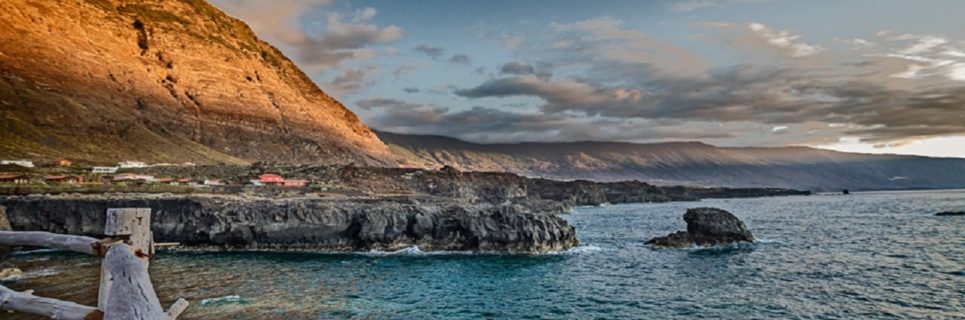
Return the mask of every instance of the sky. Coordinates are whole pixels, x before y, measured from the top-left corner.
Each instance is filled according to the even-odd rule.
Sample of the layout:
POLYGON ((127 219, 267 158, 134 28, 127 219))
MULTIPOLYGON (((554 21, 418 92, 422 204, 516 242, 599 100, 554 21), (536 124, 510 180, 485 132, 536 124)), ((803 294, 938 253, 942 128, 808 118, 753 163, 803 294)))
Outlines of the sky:
POLYGON ((965 157, 965 19, 965 1, 904 1, 882 0, 850 1, 716 0, 650 1, 493 0, 485 1, 424 0, 416 1, 371 0, 212 0, 214 5, 249 24, 259 37, 279 48, 322 88, 360 116, 373 129, 401 133, 442 135, 480 143, 547 141, 620 141, 639 142, 698 141, 721 146, 778 146, 801 145, 856 152, 965 157))

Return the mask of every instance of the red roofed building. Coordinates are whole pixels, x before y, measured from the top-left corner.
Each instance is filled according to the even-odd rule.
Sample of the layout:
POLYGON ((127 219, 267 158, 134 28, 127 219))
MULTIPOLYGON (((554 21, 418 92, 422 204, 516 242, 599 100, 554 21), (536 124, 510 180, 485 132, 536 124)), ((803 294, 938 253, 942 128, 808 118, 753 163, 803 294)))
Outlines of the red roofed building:
POLYGON ((275 174, 263 174, 259 176, 259 180, 262 184, 267 185, 283 185, 285 180, 284 178, 279 175, 275 174))
POLYGON ((287 179, 283 181, 283 185, 284 187, 295 188, 299 188, 304 187, 306 186, 308 182, 307 180, 297 179, 287 179))

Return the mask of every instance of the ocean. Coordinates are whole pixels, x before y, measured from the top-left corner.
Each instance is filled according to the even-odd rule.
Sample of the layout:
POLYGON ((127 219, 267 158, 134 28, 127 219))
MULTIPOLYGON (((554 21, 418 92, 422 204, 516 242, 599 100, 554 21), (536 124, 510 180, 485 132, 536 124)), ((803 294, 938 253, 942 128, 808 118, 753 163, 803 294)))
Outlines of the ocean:
MULTIPOLYGON (((161 252, 151 263, 151 276, 165 306, 181 296, 192 303, 181 319, 684 319, 965 319, 965 216, 934 217, 937 211, 965 209, 965 190, 941 191, 871 192, 845 195, 822 195, 623 205, 578 208, 564 217, 576 227, 581 246, 568 251, 541 255, 510 255, 455 252, 423 252, 414 247, 397 252, 370 252, 347 254, 161 252), (758 243, 711 249, 698 248, 652 250, 643 242, 686 227, 681 217, 687 208, 709 206, 728 210, 743 220, 759 240, 758 243)), ((44 251, 17 255, 12 260, 26 272, 23 280, 4 284, 17 290, 34 289, 36 295, 56 297, 95 306, 99 265, 96 259, 77 254, 44 251)), ((0 314, 3 319, 31 319, 23 315, 0 314)))

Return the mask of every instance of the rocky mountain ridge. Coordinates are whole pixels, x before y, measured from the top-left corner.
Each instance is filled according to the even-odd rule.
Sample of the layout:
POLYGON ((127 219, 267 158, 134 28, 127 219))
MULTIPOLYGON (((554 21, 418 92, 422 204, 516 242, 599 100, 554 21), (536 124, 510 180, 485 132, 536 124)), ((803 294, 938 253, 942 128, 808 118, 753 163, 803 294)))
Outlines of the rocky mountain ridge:
POLYGON ((719 147, 697 142, 679 142, 646 144, 619 142, 589 142, 478 144, 441 136, 411 135, 377 132, 380 138, 396 153, 416 163, 429 167, 447 165, 464 171, 492 171, 511 172, 526 176, 565 180, 582 179, 598 181, 616 181, 639 180, 659 185, 678 185, 732 187, 768 187, 839 192, 843 189, 864 190, 957 188, 965 187, 965 159, 894 155, 879 155, 848 153, 802 147, 719 147))
POLYGON ((0 2, 0 132, 0 158, 67 159, 107 162, 138 160, 155 162, 242 163, 256 161, 281 161, 291 163, 355 163, 381 165, 396 163, 384 144, 347 108, 323 92, 277 49, 259 39, 244 23, 229 16, 202 0, 13 0, 0 2))

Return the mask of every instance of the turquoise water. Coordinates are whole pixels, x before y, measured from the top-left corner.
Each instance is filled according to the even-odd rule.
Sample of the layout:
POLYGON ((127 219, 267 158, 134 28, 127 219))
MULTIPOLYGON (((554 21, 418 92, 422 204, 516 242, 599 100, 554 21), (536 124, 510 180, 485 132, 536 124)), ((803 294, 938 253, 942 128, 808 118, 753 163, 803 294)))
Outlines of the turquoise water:
MULTIPOLYGON (((568 252, 537 256, 517 256, 453 253, 421 253, 414 249, 396 253, 333 254, 163 253, 152 262, 152 275, 163 300, 169 303, 179 296, 193 301, 185 319, 345 319, 617 319, 706 318, 768 319, 779 318, 854 319, 885 318, 965 318, 965 217, 934 217, 936 211, 965 208, 965 191, 862 193, 849 196, 829 195, 610 206, 578 209, 565 218, 575 225, 583 246, 568 252), (719 249, 651 250, 643 244, 649 238, 685 228, 681 217, 687 207, 716 206, 737 214, 761 241, 751 245, 719 249)), ((16 256, 15 260, 27 273, 27 278, 10 286, 20 289, 33 288, 38 295, 54 296, 94 304, 97 261, 74 254, 45 253, 16 256)))

